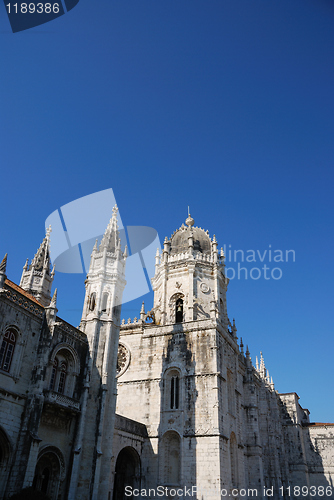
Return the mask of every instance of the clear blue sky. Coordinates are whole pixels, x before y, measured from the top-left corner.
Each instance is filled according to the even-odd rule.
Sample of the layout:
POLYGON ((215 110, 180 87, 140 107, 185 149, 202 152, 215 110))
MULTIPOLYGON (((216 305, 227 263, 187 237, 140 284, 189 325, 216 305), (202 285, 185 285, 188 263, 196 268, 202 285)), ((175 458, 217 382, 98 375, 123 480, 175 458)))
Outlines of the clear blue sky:
MULTIPOLYGON (((80 197, 112 186, 125 225, 145 225, 155 228, 161 237, 168 236, 185 221, 188 204, 196 224, 216 234, 219 244, 242 250, 293 249, 297 259, 281 265, 283 273, 281 280, 231 280, 228 295, 229 316, 236 319, 238 333, 249 346, 253 361, 261 349, 278 391, 299 393, 301 405, 310 409, 312 421, 334 422, 333 373, 333 276, 334 50, 334 3, 329 0, 81 0, 75 9, 51 23, 20 33, 12 34, 3 3, 0 7, 1 71, 1 222, 0 252, 8 252, 8 277, 18 283, 26 257, 32 258, 43 236, 45 218, 57 208, 80 197)), ((84 289, 84 276, 56 273, 59 315, 77 326, 80 320, 84 289)), ((126 304, 122 317, 138 316, 138 305, 126 304)), ((147 310, 152 304, 152 296, 145 296, 147 310)))

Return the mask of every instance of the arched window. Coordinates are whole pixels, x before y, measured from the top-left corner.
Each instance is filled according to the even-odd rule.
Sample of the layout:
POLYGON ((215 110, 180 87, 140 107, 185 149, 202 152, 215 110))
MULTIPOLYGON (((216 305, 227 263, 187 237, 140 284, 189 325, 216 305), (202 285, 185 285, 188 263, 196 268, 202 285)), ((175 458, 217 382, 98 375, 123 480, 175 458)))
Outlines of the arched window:
POLYGON ((108 293, 104 293, 103 295, 102 302, 102 306, 101 311, 103 312, 107 312, 108 297, 109 297, 108 293))
POLYGON ((183 320, 183 300, 180 298, 179 297, 176 301, 176 306, 175 304, 176 309, 175 314, 175 322, 177 323, 181 323, 183 320))
POLYGON ((94 291, 90 296, 89 299, 89 308, 92 312, 95 308, 96 300, 96 295, 94 291))
POLYGON ((6 332, 1 345, 0 352, 0 369, 9 373, 16 343, 16 336, 13 330, 10 329, 6 332))
POLYGON ((65 393, 64 392, 66 379, 67 373, 67 364, 66 362, 62 362, 60 366, 60 370, 58 388, 58 392, 61 394, 65 393))
POLYGON ((180 381, 180 374, 178 369, 172 368, 167 371, 164 378, 165 402, 164 406, 165 410, 176 410, 180 409, 180 400, 181 402, 180 390, 181 386, 180 381))
POLYGON ((49 388, 50 390, 54 390, 56 377, 57 373, 58 366, 58 362, 57 357, 54 361, 52 368, 51 376, 50 381, 49 388))
POLYGON ((76 364, 74 358, 72 354, 68 348, 61 348, 56 354, 53 361, 49 381, 49 390, 72 397, 76 378, 78 374, 76 364))

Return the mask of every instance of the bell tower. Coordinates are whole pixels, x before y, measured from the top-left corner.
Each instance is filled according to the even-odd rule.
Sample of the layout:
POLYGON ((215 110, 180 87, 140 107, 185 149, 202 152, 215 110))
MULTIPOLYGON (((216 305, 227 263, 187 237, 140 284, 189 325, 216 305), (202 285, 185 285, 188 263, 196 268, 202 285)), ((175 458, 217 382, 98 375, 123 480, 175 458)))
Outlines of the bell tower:
POLYGON ((194 227, 194 220, 189 213, 184 225, 174 232, 170 239, 165 238, 162 254, 156 253, 155 274, 152 283, 154 293, 154 312, 156 322, 162 325, 186 322, 203 319, 218 318, 226 328, 229 324, 226 306, 226 295, 228 280, 224 275, 225 259, 223 250, 218 254, 216 238, 210 239, 208 232, 198 227, 194 227))
POLYGON ((125 285, 125 265, 127 254, 127 247, 122 253, 117 220, 118 209, 115 205, 110 221, 99 246, 96 242, 92 252, 90 266, 85 283, 86 287, 86 292, 80 328, 88 337, 90 359, 88 363, 86 386, 89 395, 85 401, 82 413, 82 421, 76 445, 76 451, 78 455, 73 468, 71 491, 71 495, 78 500, 87 498, 96 499, 109 498, 110 490, 110 462, 112 455, 112 446, 116 401, 116 381, 115 377, 116 369, 122 296, 125 285), (87 470, 91 470, 91 475, 87 474, 87 470))
MULTIPOLYGON (((146 424, 153 453, 142 466, 148 470, 147 485, 159 485, 176 487, 201 485, 204 491, 221 491, 224 487, 231 491, 237 474, 233 468, 237 455, 242 462, 244 451, 238 444, 243 442, 241 400, 244 365, 241 359, 235 324, 231 324, 227 316, 226 296, 228 280, 224 273, 225 259, 223 251, 219 252, 216 237, 210 238, 208 231, 197 226, 189 213, 186 222, 169 237, 165 238, 162 253, 157 252, 155 259, 155 273, 152 283, 154 294, 153 310, 146 313, 142 307, 140 322, 136 321, 122 325, 120 341, 128 351, 128 363, 118 378, 118 390, 117 413, 146 424)), ((203 497, 197 490, 196 498, 203 497)))

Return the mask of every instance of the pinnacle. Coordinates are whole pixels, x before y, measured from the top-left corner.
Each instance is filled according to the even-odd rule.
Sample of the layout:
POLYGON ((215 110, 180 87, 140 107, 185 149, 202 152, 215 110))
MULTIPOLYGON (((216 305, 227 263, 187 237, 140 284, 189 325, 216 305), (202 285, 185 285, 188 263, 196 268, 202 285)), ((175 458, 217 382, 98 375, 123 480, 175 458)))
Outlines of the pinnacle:
POLYGON ((6 273, 7 257, 8 254, 6 253, 0 265, 0 272, 4 274, 6 273))
POLYGON ((50 305, 54 307, 56 307, 57 297, 57 288, 56 288, 53 295, 50 305))

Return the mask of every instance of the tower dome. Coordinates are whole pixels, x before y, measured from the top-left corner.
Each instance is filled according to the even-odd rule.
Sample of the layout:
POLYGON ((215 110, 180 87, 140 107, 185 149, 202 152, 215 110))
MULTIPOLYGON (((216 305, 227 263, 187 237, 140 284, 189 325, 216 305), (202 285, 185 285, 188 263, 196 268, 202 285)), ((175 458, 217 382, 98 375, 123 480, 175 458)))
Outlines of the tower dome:
POLYGON ((210 254, 212 249, 211 245, 211 241, 208 233, 201 228, 197 227, 193 227, 194 222, 189 213, 189 216, 186 221, 187 226, 182 225, 179 229, 175 231, 171 237, 170 244, 170 252, 172 255, 175 254, 185 252, 189 249, 189 238, 192 237, 193 239, 193 250, 205 254, 210 254))

